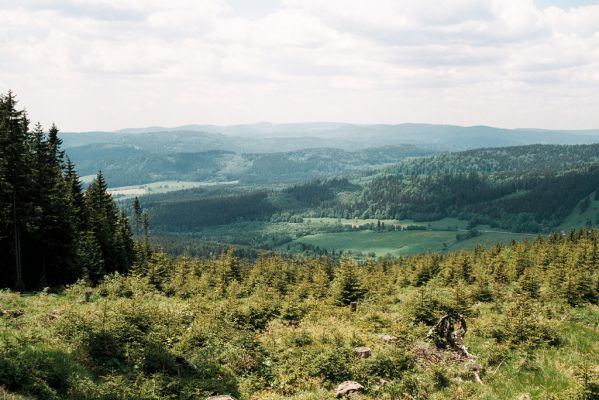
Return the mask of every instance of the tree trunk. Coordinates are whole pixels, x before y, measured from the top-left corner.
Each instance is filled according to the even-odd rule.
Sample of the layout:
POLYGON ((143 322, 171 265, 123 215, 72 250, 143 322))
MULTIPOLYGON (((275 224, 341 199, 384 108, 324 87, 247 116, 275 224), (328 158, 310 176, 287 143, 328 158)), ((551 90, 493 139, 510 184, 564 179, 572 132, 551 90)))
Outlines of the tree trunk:
POLYGON ((16 290, 23 290, 22 270, 21 259, 21 251, 20 230, 19 226, 17 208, 16 202, 16 198, 17 197, 13 196, 13 214, 14 236, 14 246, 15 260, 16 282, 16 290))

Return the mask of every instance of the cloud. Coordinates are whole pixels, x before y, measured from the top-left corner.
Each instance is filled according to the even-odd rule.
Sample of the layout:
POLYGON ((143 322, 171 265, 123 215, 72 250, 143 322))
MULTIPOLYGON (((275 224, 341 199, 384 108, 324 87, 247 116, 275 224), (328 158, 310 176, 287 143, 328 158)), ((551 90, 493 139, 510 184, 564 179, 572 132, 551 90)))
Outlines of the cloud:
POLYGON ((54 120, 67 130, 114 129, 133 126, 252 122, 262 120, 279 121, 338 120, 360 122, 427 122, 568 128, 599 127, 599 6, 559 7, 555 5, 540 7, 531 0, 378 0, 374 3, 357 0, 258 0, 252 4, 256 12, 236 0, 129 0, 5 0, 0 3, 0 92, 12 87, 28 107, 32 117, 46 124, 54 120))

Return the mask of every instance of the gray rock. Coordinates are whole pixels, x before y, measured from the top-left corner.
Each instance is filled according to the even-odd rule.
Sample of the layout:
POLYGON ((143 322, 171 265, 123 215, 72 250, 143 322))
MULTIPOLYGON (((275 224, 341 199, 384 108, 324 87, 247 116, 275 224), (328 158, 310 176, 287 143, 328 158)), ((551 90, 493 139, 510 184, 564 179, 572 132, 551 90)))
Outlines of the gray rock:
POLYGON ((369 358, 372 354, 372 352, 370 348, 366 347, 358 347, 354 349, 355 353, 361 358, 369 358))
POLYGON ((228 395, 216 395, 218 396, 213 396, 206 399, 207 400, 237 400, 233 397, 228 395))
POLYGON ((364 387, 360 384, 356 382, 352 381, 345 381, 338 385, 336 392, 336 397, 339 398, 345 396, 350 396, 354 394, 364 392, 364 387))

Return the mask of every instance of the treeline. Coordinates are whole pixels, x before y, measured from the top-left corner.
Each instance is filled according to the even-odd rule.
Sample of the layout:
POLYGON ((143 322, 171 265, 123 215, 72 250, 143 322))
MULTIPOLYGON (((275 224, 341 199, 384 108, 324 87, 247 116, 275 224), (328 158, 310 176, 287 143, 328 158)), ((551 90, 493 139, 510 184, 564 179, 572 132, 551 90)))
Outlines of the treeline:
POLYGON ((215 197, 184 201, 159 203, 155 205, 149 203, 149 211, 153 226, 157 228, 172 231, 191 231, 203 227, 215 225, 226 224, 237 221, 244 221, 269 218, 275 209, 267 200, 267 192, 254 192, 252 193, 229 196, 215 197))
POLYGON ((559 225, 576 206, 579 202, 593 193, 599 188, 599 166, 592 165, 571 171, 546 172, 542 174, 479 174, 475 173, 431 176, 401 176, 389 175, 375 179, 366 186, 359 202, 348 207, 355 214, 355 209, 365 217, 406 219, 410 218, 423 221, 440 219, 446 217, 456 217, 520 232, 547 232, 559 225))
POLYGON ((106 183, 101 172, 84 192, 74 165, 62 150, 57 127, 53 125, 47 132, 37 123, 32 129, 27 114, 18 108, 14 95, 10 92, 0 96, 0 267, 0 287, 14 287, 20 289, 67 283, 84 276, 96 281, 106 273, 127 271, 134 261, 134 243, 127 216, 117 208, 107 189, 106 183))
POLYGON ((448 175, 460 173, 485 173, 514 172, 547 171, 565 170, 585 165, 599 163, 599 144, 585 145, 544 145, 515 146, 514 147, 477 149, 453 153, 444 153, 424 158, 414 158, 403 161, 387 169, 387 173, 409 175, 448 175))
POLYGON ((360 187, 351 183, 345 178, 333 178, 326 180, 318 180, 307 183, 295 185, 282 191, 290 196, 294 201, 299 202, 299 206, 307 208, 314 207, 326 207, 328 202, 336 200, 338 192, 347 191, 355 191, 360 187))

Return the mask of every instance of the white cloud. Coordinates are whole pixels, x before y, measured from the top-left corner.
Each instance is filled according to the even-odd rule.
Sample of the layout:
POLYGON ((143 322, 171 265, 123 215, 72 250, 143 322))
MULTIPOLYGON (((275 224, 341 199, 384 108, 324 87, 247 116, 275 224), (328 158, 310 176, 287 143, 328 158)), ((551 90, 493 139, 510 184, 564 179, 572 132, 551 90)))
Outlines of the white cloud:
POLYGON ((455 0, 451 1, 381 0, 372 3, 359 0, 297 0, 267 1, 259 13, 250 15, 224 0, 20 0, 4 0, 0 2, 0 91, 15 90, 34 119, 47 123, 54 121, 67 130, 114 129, 131 126, 253 122, 262 120, 279 121, 337 120, 361 122, 426 122, 567 128, 599 128, 599 6, 537 8, 532 0, 455 0))

